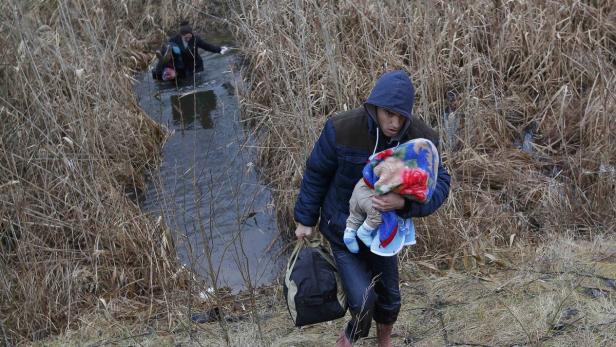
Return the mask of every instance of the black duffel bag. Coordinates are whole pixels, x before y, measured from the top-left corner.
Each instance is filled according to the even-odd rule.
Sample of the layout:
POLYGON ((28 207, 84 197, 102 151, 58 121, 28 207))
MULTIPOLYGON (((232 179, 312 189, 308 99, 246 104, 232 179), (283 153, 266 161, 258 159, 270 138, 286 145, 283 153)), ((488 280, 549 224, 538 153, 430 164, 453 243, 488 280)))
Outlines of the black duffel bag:
POLYGON ((344 316, 347 308, 346 299, 334 261, 318 240, 311 241, 298 241, 288 263, 284 284, 284 293, 290 315, 296 326, 301 326, 334 320, 344 316))

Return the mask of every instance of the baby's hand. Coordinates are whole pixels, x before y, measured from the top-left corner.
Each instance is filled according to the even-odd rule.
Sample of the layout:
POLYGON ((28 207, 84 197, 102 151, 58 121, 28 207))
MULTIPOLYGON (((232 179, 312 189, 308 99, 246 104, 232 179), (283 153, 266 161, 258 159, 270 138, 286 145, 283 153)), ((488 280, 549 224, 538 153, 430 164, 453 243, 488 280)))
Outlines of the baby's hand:
POLYGON ((384 212, 401 209, 404 207, 405 202, 403 197, 398 194, 394 193, 388 193, 383 195, 377 196, 376 195, 372 197, 372 202, 373 208, 380 212, 384 212))

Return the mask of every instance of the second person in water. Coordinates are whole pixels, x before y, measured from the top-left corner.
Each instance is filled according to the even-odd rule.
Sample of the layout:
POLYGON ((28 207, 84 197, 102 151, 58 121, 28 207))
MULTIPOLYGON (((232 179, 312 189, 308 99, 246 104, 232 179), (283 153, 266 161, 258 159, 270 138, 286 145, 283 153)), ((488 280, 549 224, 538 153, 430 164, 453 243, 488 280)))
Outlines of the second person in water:
POLYGON ((166 52, 162 52, 153 74, 155 79, 170 80, 177 78, 188 78, 193 77, 194 73, 203 71, 204 67, 203 60, 198 52, 199 48, 213 53, 225 54, 229 49, 225 46, 219 46, 208 43, 194 33, 191 26, 187 22, 183 22, 180 26, 178 34, 172 37, 164 47, 166 52))

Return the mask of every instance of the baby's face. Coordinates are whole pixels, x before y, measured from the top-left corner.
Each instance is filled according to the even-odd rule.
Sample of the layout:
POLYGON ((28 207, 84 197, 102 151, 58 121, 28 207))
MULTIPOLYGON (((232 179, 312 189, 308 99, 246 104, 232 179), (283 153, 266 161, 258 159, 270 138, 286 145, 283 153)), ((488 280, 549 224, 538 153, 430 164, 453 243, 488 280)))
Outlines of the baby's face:
POLYGON ((388 157, 380 163, 374 168, 374 172, 380 179, 375 183, 375 187, 379 192, 384 193, 391 191, 402 183, 402 173, 405 167, 404 163, 401 159, 394 157, 388 157))

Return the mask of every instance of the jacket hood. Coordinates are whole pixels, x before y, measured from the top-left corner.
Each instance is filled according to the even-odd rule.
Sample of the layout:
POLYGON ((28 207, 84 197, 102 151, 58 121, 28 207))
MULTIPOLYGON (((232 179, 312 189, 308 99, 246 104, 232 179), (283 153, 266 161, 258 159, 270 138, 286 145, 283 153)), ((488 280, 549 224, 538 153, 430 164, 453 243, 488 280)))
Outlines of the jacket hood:
POLYGON ((396 137, 391 139, 400 141, 401 136, 405 133, 409 127, 412 120, 412 112, 415 96, 415 91, 412 82, 405 71, 399 70, 395 70, 384 74, 377 80, 367 100, 363 106, 377 126, 378 124, 376 109, 378 107, 386 109, 399 114, 407 119, 405 124, 396 137))

